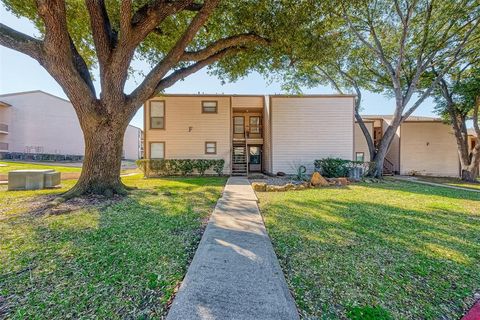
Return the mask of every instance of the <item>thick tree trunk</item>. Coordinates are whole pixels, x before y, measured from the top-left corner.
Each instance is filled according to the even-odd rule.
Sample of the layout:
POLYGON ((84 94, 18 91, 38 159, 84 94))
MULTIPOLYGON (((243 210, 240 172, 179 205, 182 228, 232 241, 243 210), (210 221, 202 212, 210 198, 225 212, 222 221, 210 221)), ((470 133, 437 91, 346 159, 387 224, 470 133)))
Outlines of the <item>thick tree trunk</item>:
POLYGON ((121 120, 103 119, 103 121, 94 121, 90 120, 80 120, 84 135, 85 145, 85 155, 83 163, 81 175, 76 185, 63 196, 69 198, 84 194, 91 194, 104 195, 109 197, 115 194, 125 194, 126 190, 120 178, 122 152, 124 133, 128 124, 128 119, 121 120))
POLYGON ((400 120, 396 120, 394 119, 385 132, 381 140, 377 150, 375 156, 372 161, 376 164, 373 169, 368 175, 373 177, 380 178, 383 176, 383 171, 385 159, 396 132, 400 124, 400 120))
POLYGON ((462 168, 461 171, 461 178, 463 181, 472 182, 477 182, 476 178, 477 174, 477 170, 472 166, 468 166, 470 167, 462 168))

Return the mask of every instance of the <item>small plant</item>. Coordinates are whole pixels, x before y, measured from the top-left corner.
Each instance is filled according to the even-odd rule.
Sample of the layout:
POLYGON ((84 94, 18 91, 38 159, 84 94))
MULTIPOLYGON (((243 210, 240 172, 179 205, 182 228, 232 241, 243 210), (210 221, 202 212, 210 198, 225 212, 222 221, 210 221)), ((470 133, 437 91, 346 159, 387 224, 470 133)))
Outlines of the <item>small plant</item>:
POLYGON ((211 160, 205 159, 197 159, 195 162, 195 168, 200 175, 203 176, 204 176, 206 171, 212 166, 211 160))
POLYGON ((214 161, 213 166, 213 170, 220 176, 222 175, 224 167, 225 162, 224 159, 220 159, 216 160, 212 160, 214 161))
POLYGON ((315 160, 314 164, 315 170, 320 172, 324 177, 333 178, 344 177, 348 176, 351 161, 338 158, 325 158, 320 160, 315 160))
POLYGON ((296 179, 300 181, 304 181, 307 180, 306 171, 306 167, 302 165, 297 168, 297 172, 296 179))
POLYGON ((188 175, 192 174, 195 168, 194 165, 194 160, 188 159, 184 159, 182 160, 178 160, 179 162, 178 168, 179 172, 183 175, 188 175))

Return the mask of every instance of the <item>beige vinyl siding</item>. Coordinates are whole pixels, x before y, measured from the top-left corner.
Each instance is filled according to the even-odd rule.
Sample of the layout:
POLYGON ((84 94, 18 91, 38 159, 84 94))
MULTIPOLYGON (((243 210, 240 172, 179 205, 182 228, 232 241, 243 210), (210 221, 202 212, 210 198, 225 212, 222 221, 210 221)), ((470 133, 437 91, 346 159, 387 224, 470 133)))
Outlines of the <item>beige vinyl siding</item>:
POLYGON ((230 104, 230 97, 226 96, 165 96, 152 99, 155 100, 165 100, 165 130, 149 129, 149 110, 147 101, 145 110, 146 122, 147 127, 145 144, 146 148, 146 157, 149 158, 149 148, 150 142, 160 141, 165 143, 165 159, 225 159, 224 174, 230 174, 230 150, 231 146, 230 123, 230 117, 231 113, 230 104), (218 101, 218 113, 202 113, 202 101, 218 101), (216 142, 216 154, 205 154, 205 142, 216 142))
MULTIPOLYGON (((369 160, 370 162, 370 154, 366 139, 358 123, 355 123, 355 154, 358 152, 363 152, 364 154, 364 161, 368 162, 369 160)), ((373 140, 373 122, 365 121, 365 125, 367 128, 373 140)))
POLYGON ((340 97, 306 97, 272 97, 271 101, 272 137, 272 172, 295 173, 299 165, 305 165, 310 173, 313 169, 313 160, 329 157, 335 157, 352 160, 354 151, 354 127, 353 114, 354 98, 350 96, 340 97))
POLYGON ((439 176, 459 176, 459 162, 456 143, 450 126, 439 122, 404 122, 401 126, 400 153, 400 173, 406 175, 414 174, 439 176))
POLYGON ((263 108, 264 97, 262 96, 233 96, 231 97, 232 103, 232 108, 263 108))

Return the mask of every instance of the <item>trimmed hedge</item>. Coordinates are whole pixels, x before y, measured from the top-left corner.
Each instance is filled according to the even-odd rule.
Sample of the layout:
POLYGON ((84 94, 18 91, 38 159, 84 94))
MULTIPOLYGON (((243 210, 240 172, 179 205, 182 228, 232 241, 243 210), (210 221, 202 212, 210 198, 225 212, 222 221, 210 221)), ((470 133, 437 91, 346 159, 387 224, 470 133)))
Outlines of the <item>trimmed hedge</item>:
POLYGON ((140 159, 136 161, 136 163, 139 169, 143 172, 145 176, 160 176, 183 175, 190 175, 196 173, 203 176, 207 170, 211 169, 219 175, 222 175, 225 163, 224 159, 140 159))
POLYGON ((375 163, 371 162, 366 162, 346 160, 338 158, 323 158, 325 159, 315 160, 314 163, 315 171, 317 171, 324 177, 330 178, 349 177, 350 171, 354 168, 362 168, 362 174, 365 174, 371 170, 372 170, 375 163))

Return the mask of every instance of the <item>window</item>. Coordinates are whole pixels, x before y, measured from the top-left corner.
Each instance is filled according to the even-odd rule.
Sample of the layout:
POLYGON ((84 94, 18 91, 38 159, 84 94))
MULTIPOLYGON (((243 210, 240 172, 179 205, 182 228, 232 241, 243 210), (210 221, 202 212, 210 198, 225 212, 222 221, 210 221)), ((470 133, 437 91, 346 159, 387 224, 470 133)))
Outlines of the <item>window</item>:
POLYGON ((205 142, 205 154, 216 154, 216 142, 205 142))
POLYGON ((217 113, 217 101, 202 101, 202 113, 217 113))
POLYGON ((260 132, 260 117, 256 116, 249 118, 250 124, 250 133, 257 134, 261 133, 260 132))
POLYGON ((244 117, 240 116, 236 116, 235 118, 234 116, 234 133, 237 134, 243 134, 244 132, 244 117))
POLYGON ((151 142, 150 145, 150 158, 153 159, 164 159, 165 155, 165 143, 163 142, 151 142))
POLYGON ((364 152, 356 152, 355 159, 355 160, 360 162, 364 162, 364 152))
POLYGON ((151 101, 150 104, 150 128, 153 129, 165 129, 165 102, 163 101, 151 101))

